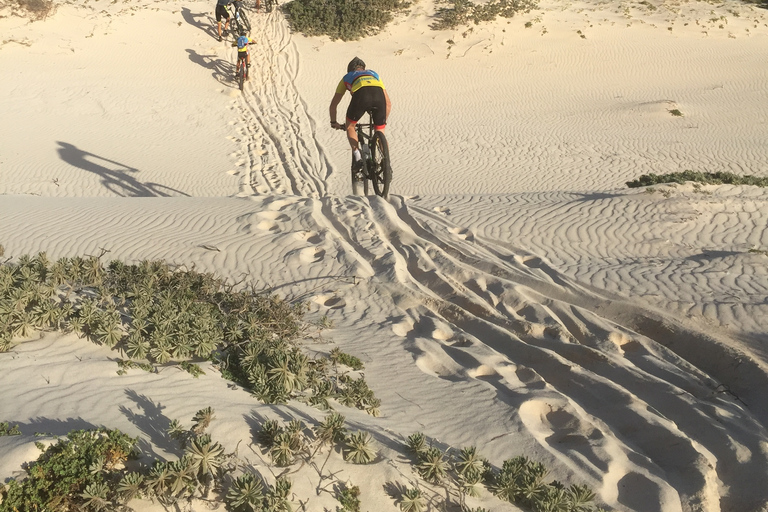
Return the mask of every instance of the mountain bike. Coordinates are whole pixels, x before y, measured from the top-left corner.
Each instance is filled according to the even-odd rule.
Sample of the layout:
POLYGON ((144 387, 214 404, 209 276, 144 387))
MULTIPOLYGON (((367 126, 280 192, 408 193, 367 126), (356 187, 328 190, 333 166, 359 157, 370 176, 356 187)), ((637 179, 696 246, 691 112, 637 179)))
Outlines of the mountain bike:
MULTIPOLYGON (((360 121, 355 125, 362 159, 362 167, 356 171, 353 162, 351 174, 353 193, 359 195, 361 187, 363 195, 368 195, 368 181, 370 181, 375 194, 386 199, 388 194, 392 175, 390 155, 387 141, 383 132, 375 130, 372 113, 370 110, 365 113, 369 116, 367 122, 360 121)), ((342 125, 337 129, 346 130, 342 125)))
MULTIPOLYGON (((249 68, 247 64, 247 57, 241 57, 240 54, 242 52, 238 52, 237 58, 236 67, 235 77, 238 82, 241 92, 244 88, 244 82, 249 80, 249 68)), ((233 43, 232 46, 237 48, 237 43, 233 43)))
POLYGON ((277 4, 277 0, 262 0, 266 12, 271 12, 273 9, 277 4))
POLYGON ((249 35, 251 31, 251 25, 247 15, 243 6, 243 0, 237 0, 231 4, 232 8, 230 11, 231 15, 231 22, 233 34, 237 37, 239 35, 249 35))

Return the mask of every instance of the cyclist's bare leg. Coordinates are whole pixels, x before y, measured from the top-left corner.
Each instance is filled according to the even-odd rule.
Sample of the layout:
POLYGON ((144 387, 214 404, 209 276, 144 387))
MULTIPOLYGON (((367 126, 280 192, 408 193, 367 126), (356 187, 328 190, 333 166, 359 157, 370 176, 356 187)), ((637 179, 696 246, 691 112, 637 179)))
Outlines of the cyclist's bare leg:
POLYGON ((359 145, 356 130, 356 123, 350 122, 350 120, 346 120, 346 131, 348 139, 350 146, 353 151, 358 149, 359 145))
MULTIPOLYGON (((221 39, 222 35, 222 29, 221 22, 218 22, 218 31, 219 39, 221 39)), ((228 29, 229 27, 229 20, 228 18, 224 25, 224 29, 225 33, 228 29)))

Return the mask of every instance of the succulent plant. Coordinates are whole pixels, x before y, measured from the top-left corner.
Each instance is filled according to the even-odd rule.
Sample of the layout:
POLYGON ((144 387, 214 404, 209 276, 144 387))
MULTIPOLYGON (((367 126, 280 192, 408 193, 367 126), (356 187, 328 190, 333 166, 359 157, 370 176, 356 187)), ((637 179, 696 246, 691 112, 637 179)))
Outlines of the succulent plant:
POLYGON ((262 510, 262 505, 264 497, 263 490, 264 488, 261 479, 256 475, 252 473, 246 473, 236 478, 229 489, 225 498, 225 504, 236 512, 249 512, 262 510))
POLYGON ((409 488, 404 491, 400 499, 399 506, 402 512, 421 512, 425 510, 426 504, 421 492, 418 488, 409 488))
POLYGON ((142 495, 142 486, 144 482, 144 476, 138 472, 128 472, 120 480, 117 487, 117 492, 123 503, 127 503, 129 501, 142 495))
POLYGON ((416 467, 422 478, 431 483, 438 483, 447 475, 448 469, 448 464, 444 457, 444 453, 439 449, 435 447, 430 447, 419 454, 419 462, 416 467))
POLYGON ((224 456, 224 448, 218 443, 212 441, 209 435, 206 434, 193 438, 187 447, 186 454, 190 459, 190 464, 196 471, 200 479, 204 479, 208 475, 212 475, 219 470, 223 462, 224 456))
POLYGON ((376 457, 376 453, 371 446, 372 438, 369 432, 359 431, 349 435, 346 442, 346 448, 344 452, 344 459, 356 464, 367 464, 373 461, 376 457))

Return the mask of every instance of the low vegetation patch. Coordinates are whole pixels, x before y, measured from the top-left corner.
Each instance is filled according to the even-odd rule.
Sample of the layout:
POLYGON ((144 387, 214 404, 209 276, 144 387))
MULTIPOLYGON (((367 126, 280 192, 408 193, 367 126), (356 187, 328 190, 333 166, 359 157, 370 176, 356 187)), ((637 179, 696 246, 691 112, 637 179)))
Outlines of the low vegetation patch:
MULTIPOLYGON (((379 33, 389 23, 393 20, 395 15, 407 11, 411 3, 405 0, 293 0, 282 7, 292 29, 307 36, 329 36, 332 40, 340 39, 345 41, 354 40, 379 33)), ((538 0, 493 0, 483 3, 476 3, 469 0, 439 0, 441 5, 435 15, 435 22, 429 26, 435 30, 453 29, 461 25, 493 21, 499 17, 509 18, 518 13, 526 13, 538 7, 538 0)))
POLYGON ((527 13, 538 7, 538 0, 492 0, 486 3, 475 3, 470 0, 438 0, 442 5, 435 15, 436 21, 429 26, 435 30, 453 29, 459 26, 471 23, 478 24, 482 22, 494 21, 498 17, 510 18, 519 13, 527 13))
MULTIPOLYGON (((548 471, 543 464, 531 460, 521 455, 505 461, 500 469, 495 468, 471 446, 456 450, 450 448, 443 450, 427 439, 423 433, 418 432, 408 437, 404 447, 412 454, 415 470, 425 483, 443 489, 439 494, 447 497, 444 509, 450 509, 448 505, 455 505, 457 510, 473 510, 466 507, 465 496, 480 497, 485 489, 502 501, 510 502, 535 512, 600 512, 605 510, 594 504, 595 494, 588 486, 574 484, 568 487, 556 480, 545 482, 548 471)), ((426 510, 427 497, 432 502, 436 497, 427 495, 425 485, 404 490, 400 499, 400 508, 404 511, 415 511, 426 510)), ((482 512, 486 509, 474 509, 474 512, 482 512)))
POLYGON ((407 10, 411 3, 404 0, 293 0, 282 6, 292 30, 308 36, 328 36, 333 40, 340 39, 346 41, 355 40, 378 33, 390 22, 394 19, 394 15, 407 10))
POLYGON ((43 252, 0 265, 0 352, 9 351, 17 338, 27 338, 37 331, 57 330, 71 332, 121 352, 130 359, 119 362, 118 373, 122 374, 134 367, 149 371, 156 365, 177 365, 195 377, 205 374, 197 362, 212 360, 224 376, 242 385, 264 402, 277 403, 298 399, 325 409, 331 408, 331 400, 378 415, 379 403, 363 378, 361 360, 337 350, 327 356, 310 359, 302 352, 299 340, 307 333, 308 325, 303 320, 306 304, 291 304, 277 297, 244 287, 238 289, 213 275, 170 265, 160 261, 144 261, 132 266, 115 260, 105 267, 99 257, 64 258, 52 263, 43 252))
POLYGON ((116 491, 117 479, 120 473, 118 469, 130 457, 136 458, 135 446, 138 441, 116 430, 103 429, 72 431, 63 439, 50 446, 37 445, 43 452, 38 459, 24 467, 28 477, 21 481, 11 479, 6 487, 0 490, 2 497, 0 512, 7 512, 39 510, 104 510, 116 491))
POLYGON ((11 426, 8 422, 0 422, 0 436, 8 436, 21 435, 18 425, 11 426))
MULTIPOLYGON (((311 510, 311 496, 297 497, 287 476, 305 468, 314 468, 320 480, 327 482, 339 504, 335 512, 358 512, 363 509, 360 488, 347 480, 340 480, 342 472, 325 470, 329 457, 342 457, 349 464, 371 464, 383 461, 370 433, 363 431, 349 432, 343 416, 334 412, 313 426, 286 415, 285 422, 262 420, 254 439, 268 456, 267 469, 273 478, 265 478, 252 463, 229 451, 206 432, 215 419, 214 409, 208 407, 197 411, 189 428, 174 419, 165 432, 168 441, 178 444, 180 456, 171 460, 148 457, 137 448, 144 444, 116 430, 103 428, 73 431, 52 445, 36 444, 42 453, 36 461, 24 465, 26 479, 10 479, 0 490, 0 512, 28 510, 92 511, 141 509, 139 500, 158 502, 169 510, 186 509, 192 499, 223 502, 227 510, 239 512, 283 512, 293 510, 296 499, 303 510, 311 510), (321 452, 324 460, 314 461, 321 452)), ((471 446, 456 450, 449 447, 441 449, 419 432, 408 437, 402 448, 410 453, 414 479, 406 486, 399 482, 381 482, 400 511, 425 511, 428 503, 440 510, 463 510, 469 512, 488 512, 482 508, 468 508, 465 497, 481 497, 486 491, 500 500, 514 503, 534 512, 602 512, 594 502, 595 493, 586 486, 572 485, 568 487, 557 481, 544 482, 548 471, 543 465, 520 456, 505 461, 501 468, 495 468, 471 446)))
POLYGON ((762 178, 749 175, 741 176, 726 172, 720 172, 710 173, 687 170, 683 172, 658 175, 652 173, 640 176, 637 180, 626 182, 626 185, 631 188, 643 187, 652 185, 674 183, 683 184, 687 182, 696 182, 704 184, 711 184, 718 185, 722 184, 741 185, 752 185, 762 187, 768 186, 768 178, 762 178))
MULTIPOLYGON (((178 442, 181 454, 176 460, 150 460, 148 465, 138 449, 139 440, 106 428, 74 431, 52 445, 36 444, 42 453, 37 460, 24 466, 27 476, 0 486, 0 512, 27 510, 128 510, 128 501, 145 498, 178 509, 191 499, 220 500, 232 511, 289 511, 296 497, 286 476, 307 467, 316 468, 321 480, 331 480, 339 511, 361 511, 360 488, 323 471, 330 456, 357 466, 385 461, 370 431, 348 429, 344 416, 332 409, 330 400, 377 415, 379 404, 359 372, 364 368, 360 359, 334 348, 327 356, 310 360, 301 350, 298 341, 306 327, 301 318, 306 306, 230 285, 213 276, 154 261, 144 261, 132 266, 116 260, 104 267, 99 257, 64 258, 52 263, 44 253, 0 264, 0 351, 9 351, 17 340, 45 330, 70 331, 128 355, 130 359, 118 359, 118 374, 137 370, 154 371, 158 365, 175 365, 196 377, 203 374, 202 368, 191 360, 213 360, 224 374, 244 385, 264 401, 275 402, 298 399, 331 412, 315 425, 283 415, 283 421, 256 418, 260 426, 255 435, 273 478, 263 478, 251 463, 242 460, 205 432, 215 417, 211 407, 198 411, 190 428, 173 419, 167 430, 167 442, 178 442), (325 451, 325 461, 319 464, 312 460, 325 451)), ((501 468, 495 468, 471 446, 458 450, 441 448, 420 433, 410 436, 403 448, 411 451, 413 474, 408 487, 396 482, 383 482, 396 506, 405 511, 425 510, 428 502, 441 508, 485 512, 467 507, 466 496, 479 497, 486 491, 500 500, 513 502, 536 512, 585 512, 602 510, 593 506, 594 493, 586 487, 545 481, 546 468, 522 456, 505 462, 501 468)), ((0 423, 0 435, 23 435, 17 427, 6 421, 0 423)))
POLYGON ((20 13, 24 16, 34 20, 40 20, 44 19, 53 13, 55 6, 54 2, 51 0, 15 0, 15 2, 18 6, 20 13))

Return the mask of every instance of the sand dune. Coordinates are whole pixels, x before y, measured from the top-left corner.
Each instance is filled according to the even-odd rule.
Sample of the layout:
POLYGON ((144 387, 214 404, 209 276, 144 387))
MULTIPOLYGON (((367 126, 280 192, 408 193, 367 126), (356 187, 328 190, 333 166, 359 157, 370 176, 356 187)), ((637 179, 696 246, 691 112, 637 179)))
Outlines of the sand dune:
MULTIPOLYGON (((242 94, 232 82, 234 50, 215 40, 211 2, 61 5, 49 19, 30 23, 13 16, 1 18, 0 70, 0 242, 9 258, 45 251, 50 258, 105 253, 104 259, 163 259, 310 303, 309 319, 327 316, 334 326, 306 348, 324 354, 335 346, 364 360, 366 380, 382 402, 380 417, 341 407, 350 425, 373 433, 380 457, 373 465, 352 466, 332 456, 326 471, 361 488, 364 511, 396 510, 393 486, 419 482, 401 443, 417 430, 452 448, 473 445, 495 465, 522 453, 545 464, 562 482, 590 485, 605 508, 630 511, 760 511, 768 505, 768 422, 766 337, 768 193, 759 187, 681 185, 628 190, 623 183, 650 172, 721 171, 768 176, 765 43, 768 39, 766 10, 735 2, 671 4, 542 3, 539 10, 507 20, 440 33, 427 28, 434 3, 419 3, 380 35, 350 43, 294 35, 279 12, 254 14, 253 77, 242 94), (394 104, 387 134, 393 151, 394 179, 390 199, 351 196, 345 137, 327 127, 327 108, 336 82, 353 54, 381 73, 394 104)), ((22 463, 37 458, 35 431, 52 435, 103 425, 139 436, 148 456, 173 457, 179 452, 163 433, 172 419, 186 420, 209 404, 217 411, 210 433, 268 478, 274 476, 253 435, 265 418, 296 417, 315 424, 325 413, 301 404, 264 405, 206 365, 199 380, 173 367, 115 375, 118 354, 71 335, 52 333, 21 343, 0 357, 0 382, 11 391, 0 403, 0 420, 19 425, 23 436, 0 436, 0 479, 22 476, 22 463)), ((315 469, 303 467, 292 473, 295 508, 332 511, 338 504, 315 469)), ((492 510, 518 510, 487 493, 466 503, 492 510)), ((136 510, 163 509, 144 501, 136 510)))

